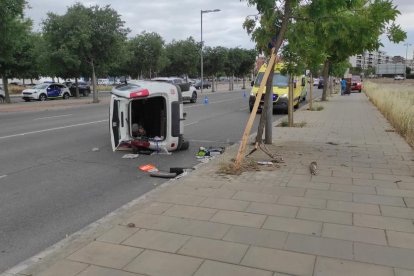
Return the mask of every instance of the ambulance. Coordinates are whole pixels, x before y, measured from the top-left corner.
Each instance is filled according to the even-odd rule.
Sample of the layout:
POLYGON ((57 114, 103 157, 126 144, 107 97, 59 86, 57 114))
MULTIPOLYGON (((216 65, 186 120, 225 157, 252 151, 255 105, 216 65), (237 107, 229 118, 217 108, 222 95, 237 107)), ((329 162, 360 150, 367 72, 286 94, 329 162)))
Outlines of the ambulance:
POLYGON ((111 92, 110 108, 109 117, 111 142, 113 150, 128 149, 134 151, 138 149, 172 151, 188 149, 190 143, 183 138, 185 114, 183 111, 183 102, 180 87, 172 84, 162 82, 150 81, 129 81, 127 83, 114 87, 111 92))
MULTIPOLYGON (((281 110, 285 113, 289 112, 288 111, 288 90, 289 76, 281 73, 284 66, 282 62, 275 64, 273 80, 273 110, 281 110)), ((305 76, 294 76, 293 81, 293 96, 294 94, 293 103, 294 107, 298 108, 301 102, 306 100, 307 92, 306 84, 306 80, 305 76)), ((249 107, 251 113, 256 97, 256 96, 265 73, 267 66, 266 64, 263 64, 259 70, 255 80, 252 84, 252 89, 250 94, 249 103, 249 107)), ((263 109, 265 95, 265 91, 264 89, 261 101, 260 100, 259 110, 263 109)))

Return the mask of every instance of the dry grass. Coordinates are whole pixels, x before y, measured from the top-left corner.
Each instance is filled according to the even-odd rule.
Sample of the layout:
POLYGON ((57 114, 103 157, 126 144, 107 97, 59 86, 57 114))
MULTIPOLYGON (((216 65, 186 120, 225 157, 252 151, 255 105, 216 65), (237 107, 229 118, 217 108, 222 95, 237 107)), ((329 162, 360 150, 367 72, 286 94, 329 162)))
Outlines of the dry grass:
POLYGON ((308 108, 308 110, 313 111, 320 111, 324 109, 324 107, 320 105, 313 105, 312 108, 308 108))
POLYGON ((244 172, 249 171, 260 171, 260 169, 258 165, 255 160, 247 158, 245 158, 242 163, 239 169, 236 169, 235 166, 233 159, 229 162, 223 162, 219 164, 219 167, 217 173, 221 174, 238 175, 239 175, 244 172))
MULTIPOLYGON (((304 127, 308 124, 307 123, 306 121, 301 121, 303 122, 295 123, 294 122, 293 127, 303 128, 304 127)), ((277 125, 277 127, 288 127, 289 125, 289 124, 287 120, 283 120, 280 124, 277 125)))
POLYGON ((366 81, 364 84, 364 91, 370 99, 387 119, 395 129, 399 133, 405 138, 410 145, 414 147, 414 86, 410 83, 399 82, 389 83, 382 83, 380 84, 366 81))

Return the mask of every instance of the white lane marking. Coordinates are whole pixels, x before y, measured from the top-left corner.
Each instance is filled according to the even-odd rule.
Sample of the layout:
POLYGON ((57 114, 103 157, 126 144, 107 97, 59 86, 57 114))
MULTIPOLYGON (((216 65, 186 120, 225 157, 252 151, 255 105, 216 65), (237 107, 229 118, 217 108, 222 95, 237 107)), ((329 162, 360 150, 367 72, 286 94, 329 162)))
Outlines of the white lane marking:
POLYGON ((204 140, 196 140, 192 139, 188 141, 193 142, 208 143, 215 143, 226 144, 230 144, 230 140, 229 142, 220 141, 204 140))
POLYGON ((47 117, 43 117, 32 119, 35 120, 41 120, 55 118, 64 117, 74 115, 72 114, 67 114, 65 115, 60 115, 47 117))
POLYGON ((28 132, 24 133, 17 134, 5 136, 0 137, 0 139, 12 138, 13 137, 23 136, 27 135, 34 134, 51 131, 56 130, 58 130, 68 128, 93 124, 105 122, 108 122, 108 119, 104 119, 106 120, 95 121, 84 123, 71 125, 53 128, 35 131, 28 132))
MULTIPOLYGON (((238 99, 236 98, 232 99, 230 99, 218 101, 214 101, 207 103, 209 104, 206 104, 202 103, 204 104, 188 105, 188 106, 186 105, 183 107, 188 108, 197 107, 206 105, 211 104, 220 103, 230 101, 235 101, 238 99)), ((203 100, 205 99, 201 99, 199 100, 203 100)))
POLYGON ((0 179, 7 177, 7 175, 2 175, 1 174, 0 179))
POLYGON ((199 121, 197 121, 187 124, 183 125, 185 126, 189 126, 199 123, 199 121))

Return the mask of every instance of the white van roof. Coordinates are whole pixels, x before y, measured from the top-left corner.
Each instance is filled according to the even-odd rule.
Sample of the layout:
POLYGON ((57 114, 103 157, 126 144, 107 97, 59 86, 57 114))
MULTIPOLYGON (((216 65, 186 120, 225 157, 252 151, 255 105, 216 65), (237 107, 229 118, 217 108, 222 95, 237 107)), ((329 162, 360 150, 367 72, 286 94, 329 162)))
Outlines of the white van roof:
POLYGON ((164 93, 178 97, 177 90, 176 86, 165 82, 148 81, 136 80, 132 80, 125 84, 120 85, 113 88, 111 93, 118 96, 126 98, 134 98, 145 97, 150 95, 154 93, 164 93))

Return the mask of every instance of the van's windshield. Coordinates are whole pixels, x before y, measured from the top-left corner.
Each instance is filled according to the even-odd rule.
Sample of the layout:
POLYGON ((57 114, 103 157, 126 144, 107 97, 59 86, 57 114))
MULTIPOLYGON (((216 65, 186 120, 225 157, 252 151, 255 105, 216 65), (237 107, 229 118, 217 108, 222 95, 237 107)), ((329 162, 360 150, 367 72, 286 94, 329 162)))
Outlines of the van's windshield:
MULTIPOLYGON (((273 86, 283 87, 287 87, 288 85, 288 76, 284 75, 282 75, 279 73, 275 73, 273 76, 273 86)), ((255 86, 260 86, 260 84, 263 78, 264 74, 264 72, 259 72, 256 79, 255 84, 255 86)))

